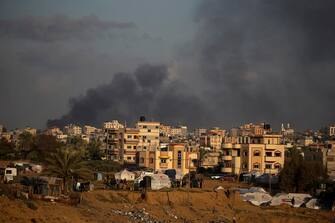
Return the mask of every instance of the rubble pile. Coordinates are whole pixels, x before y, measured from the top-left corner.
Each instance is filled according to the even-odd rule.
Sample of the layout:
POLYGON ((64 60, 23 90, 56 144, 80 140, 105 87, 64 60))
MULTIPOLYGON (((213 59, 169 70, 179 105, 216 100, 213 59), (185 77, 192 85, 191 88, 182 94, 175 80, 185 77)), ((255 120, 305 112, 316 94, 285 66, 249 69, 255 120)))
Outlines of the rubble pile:
POLYGON ((146 211, 144 207, 143 209, 141 209, 133 211, 125 211, 114 209, 111 211, 115 214, 123 216, 126 216, 131 220, 135 222, 139 222, 154 223, 161 223, 161 221, 159 221, 150 216, 151 215, 147 212, 146 211))

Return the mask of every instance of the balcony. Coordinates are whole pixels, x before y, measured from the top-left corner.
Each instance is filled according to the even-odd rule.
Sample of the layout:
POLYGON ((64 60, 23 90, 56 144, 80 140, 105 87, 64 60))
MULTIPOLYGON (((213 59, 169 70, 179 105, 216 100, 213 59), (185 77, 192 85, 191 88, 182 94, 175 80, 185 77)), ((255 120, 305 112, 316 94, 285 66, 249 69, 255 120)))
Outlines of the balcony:
POLYGON ((231 161, 232 160, 232 156, 230 155, 226 155, 222 156, 222 159, 225 161, 231 161))
POLYGON ((265 158, 265 162, 281 162, 282 161, 282 157, 270 156, 266 156, 265 158))

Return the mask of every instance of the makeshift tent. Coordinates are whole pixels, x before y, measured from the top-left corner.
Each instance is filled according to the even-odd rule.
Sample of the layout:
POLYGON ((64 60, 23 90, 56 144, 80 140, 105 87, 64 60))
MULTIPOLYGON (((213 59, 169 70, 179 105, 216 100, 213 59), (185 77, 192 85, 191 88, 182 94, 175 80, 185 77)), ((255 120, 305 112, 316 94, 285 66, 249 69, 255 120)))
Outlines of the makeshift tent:
POLYGON ((149 177, 151 178, 150 185, 152 190, 159 190, 163 188, 170 188, 171 186, 171 182, 169 178, 166 174, 158 173, 156 174, 143 172, 134 182, 138 185, 141 185, 141 180, 142 182, 144 177, 149 177))
POLYGON ((306 203, 306 207, 312 209, 320 209, 320 208, 319 204, 318 199, 313 198, 311 199, 306 203))
POLYGON ((279 205, 284 204, 290 205, 294 207, 299 207, 303 204, 309 199, 312 198, 311 195, 307 194, 297 193, 290 193, 288 194, 276 194, 272 199, 270 204, 271 206, 275 206, 279 205))
POLYGON ((268 193, 258 192, 252 192, 248 193, 245 193, 241 195, 240 195, 243 200, 243 201, 247 201, 253 204, 254 205, 259 206, 263 204, 265 204, 270 202, 272 198, 268 193))
POLYGON ((119 172, 115 173, 115 179, 118 180, 123 180, 125 179, 127 181, 134 181, 135 179, 135 173, 133 173, 125 169, 119 172))

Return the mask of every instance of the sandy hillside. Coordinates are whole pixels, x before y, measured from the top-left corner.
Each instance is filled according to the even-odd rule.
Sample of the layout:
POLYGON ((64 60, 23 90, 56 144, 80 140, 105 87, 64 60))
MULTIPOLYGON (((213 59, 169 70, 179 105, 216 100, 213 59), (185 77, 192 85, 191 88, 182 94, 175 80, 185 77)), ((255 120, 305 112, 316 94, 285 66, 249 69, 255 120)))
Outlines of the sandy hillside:
MULTIPOLYGON (((0 197, 0 222, 46 222, 50 223, 57 222, 154 222, 232 222, 235 215, 236 222, 246 223, 255 222, 271 222, 300 223, 333 222, 335 218, 335 213, 327 211, 319 211, 301 208, 293 208, 284 206, 272 208, 269 207, 265 208, 256 207, 240 200, 239 196, 231 195, 228 199, 223 191, 217 193, 209 189, 194 189, 189 192, 184 189, 179 190, 160 192, 149 192, 146 199, 142 200, 138 192, 121 191, 99 190, 92 192, 83 193, 83 201, 77 206, 72 206, 64 204, 41 201, 36 201, 37 207, 36 211, 30 208, 21 200, 10 200, 6 197, 0 197)), ((209 182, 208 186, 212 186, 213 182, 209 182)))

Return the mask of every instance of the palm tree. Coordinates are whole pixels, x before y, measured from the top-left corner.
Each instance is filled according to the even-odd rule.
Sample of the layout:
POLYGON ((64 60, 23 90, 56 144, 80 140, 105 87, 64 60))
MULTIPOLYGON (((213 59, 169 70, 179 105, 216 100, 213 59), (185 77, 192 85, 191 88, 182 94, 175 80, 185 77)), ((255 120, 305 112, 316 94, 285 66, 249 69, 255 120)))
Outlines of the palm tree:
POLYGON ((206 157, 206 156, 209 151, 203 148, 200 148, 199 153, 198 164, 198 168, 199 168, 201 167, 203 162, 206 157))
POLYGON ((63 147, 50 155, 50 157, 46 158, 46 168, 45 173, 50 176, 58 177, 63 179, 64 192, 67 192, 67 184, 69 179, 87 178, 91 172, 85 167, 85 162, 82 158, 82 156, 79 152, 72 149, 68 147, 63 147))
POLYGON ((18 147, 20 156, 25 159, 26 157, 31 151, 33 147, 33 137, 31 133, 27 132, 22 132, 18 137, 18 147))

